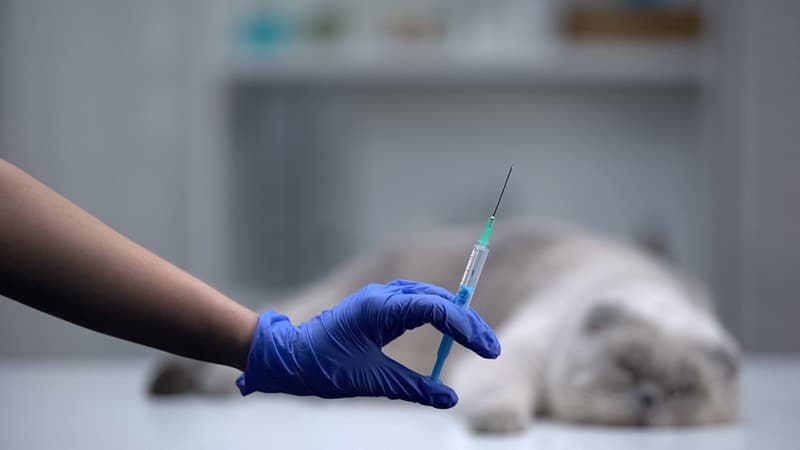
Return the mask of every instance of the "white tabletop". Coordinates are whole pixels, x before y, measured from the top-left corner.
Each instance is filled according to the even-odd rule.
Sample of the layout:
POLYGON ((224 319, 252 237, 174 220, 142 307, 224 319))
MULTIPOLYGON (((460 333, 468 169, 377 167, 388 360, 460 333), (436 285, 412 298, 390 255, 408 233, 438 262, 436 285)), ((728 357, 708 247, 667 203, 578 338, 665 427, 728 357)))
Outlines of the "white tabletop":
POLYGON ((739 425, 691 430, 649 430, 597 428, 538 422, 524 434, 511 437, 483 437, 472 435, 452 413, 396 402, 372 400, 321 401, 278 395, 254 395, 247 398, 207 399, 200 398, 154 399, 145 395, 145 383, 150 365, 143 361, 100 362, 96 361, 50 362, 0 361, 0 449, 168 449, 173 450, 232 449, 412 449, 425 448, 470 450, 475 449, 671 449, 800 449, 800 358, 762 357, 748 359, 744 374, 744 419, 739 425))

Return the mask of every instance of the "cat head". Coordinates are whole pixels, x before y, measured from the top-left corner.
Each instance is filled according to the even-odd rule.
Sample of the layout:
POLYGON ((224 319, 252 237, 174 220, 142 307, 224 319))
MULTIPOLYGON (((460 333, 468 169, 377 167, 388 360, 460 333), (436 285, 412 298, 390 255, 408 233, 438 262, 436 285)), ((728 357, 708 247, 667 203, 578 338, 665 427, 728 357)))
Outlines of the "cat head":
POLYGON ((630 292, 616 292, 617 297, 593 302, 574 322, 572 332, 565 334, 547 374, 549 405, 557 417, 571 421, 631 426, 687 426, 734 421, 738 414, 738 352, 733 341, 717 324, 710 312, 700 309, 683 299, 675 299, 668 296, 684 294, 651 286, 650 289, 634 289, 630 292))

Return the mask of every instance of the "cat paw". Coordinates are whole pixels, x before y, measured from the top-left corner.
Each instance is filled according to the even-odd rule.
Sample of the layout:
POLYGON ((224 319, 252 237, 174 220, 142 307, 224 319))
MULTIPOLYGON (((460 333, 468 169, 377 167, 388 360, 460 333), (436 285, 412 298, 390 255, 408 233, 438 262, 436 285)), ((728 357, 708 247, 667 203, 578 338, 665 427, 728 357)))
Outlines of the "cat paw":
POLYGON ((469 423, 472 430, 477 433, 488 434, 503 434, 520 433, 528 427, 529 415, 516 408, 508 406, 498 405, 498 406, 485 410, 473 415, 469 419, 469 423))

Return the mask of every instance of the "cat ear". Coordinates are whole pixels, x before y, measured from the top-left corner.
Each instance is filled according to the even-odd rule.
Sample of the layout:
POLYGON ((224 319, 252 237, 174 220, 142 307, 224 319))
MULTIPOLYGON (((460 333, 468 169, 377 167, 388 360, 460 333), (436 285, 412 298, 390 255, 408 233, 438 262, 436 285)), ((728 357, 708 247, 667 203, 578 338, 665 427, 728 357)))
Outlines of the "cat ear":
POLYGON ((583 329, 590 334, 597 333, 618 325, 627 320, 627 315, 620 306, 605 302, 601 302, 593 306, 589 311, 584 320, 583 329))
POLYGON ((737 376, 739 369, 739 355, 738 350, 725 347, 717 347, 710 349, 706 352, 709 357, 722 371, 730 380, 737 376))

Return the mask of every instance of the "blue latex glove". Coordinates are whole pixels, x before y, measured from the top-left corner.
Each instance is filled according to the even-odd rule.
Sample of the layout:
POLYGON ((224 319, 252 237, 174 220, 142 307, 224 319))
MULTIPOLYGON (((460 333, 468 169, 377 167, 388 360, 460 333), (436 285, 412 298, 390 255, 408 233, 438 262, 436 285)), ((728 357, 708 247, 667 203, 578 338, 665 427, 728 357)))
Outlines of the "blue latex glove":
MULTIPOLYGON (((496 358, 500 353, 500 344, 493 331, 474 311, 456 306, 452 301, 453 295, 443 288, 418 282, 398 280, 385 285, 369 284, 333 308, 298 326, 293 326, 287 317, 270 310, 260 315, 248 357, 247 368, 236 382, 243 396, 255 391, 336 398, 363 396, 379 396, 410 401, 439 408, 450 408, 458 402, 457 394, 450 388, 413 371, 382 353, 381 348, 408 330, 429 323, 458 342, 485 358, 496 358)), ((433 346, 430 350, 432 356, 436 350, 433 346)))

